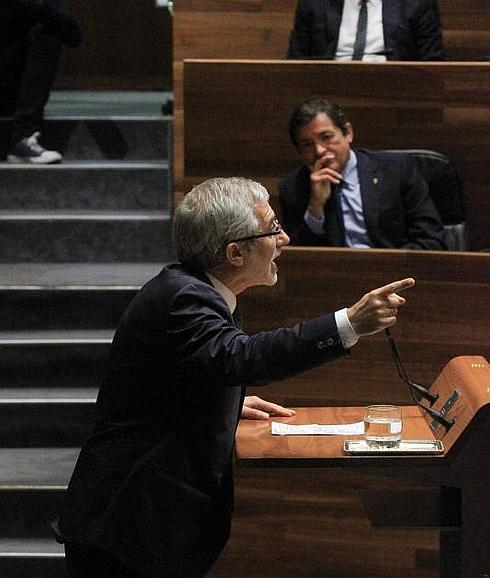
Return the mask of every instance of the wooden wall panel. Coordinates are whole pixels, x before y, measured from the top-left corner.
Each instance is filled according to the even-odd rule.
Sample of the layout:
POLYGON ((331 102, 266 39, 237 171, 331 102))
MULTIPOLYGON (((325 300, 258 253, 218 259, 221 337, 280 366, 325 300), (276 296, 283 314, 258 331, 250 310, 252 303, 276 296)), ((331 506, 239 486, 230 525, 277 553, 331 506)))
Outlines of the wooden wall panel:
POLYGON ((78 48, 64 50, 56 83, 57 89, 89 89, 126 90, 171 89, 172 49, 172 25, 171 18, 167 10, 155 7, 155 0, 142 0, 138 2, 128 2, 124 0, 89 2, 82 0, 65 0, 77 18, 82 29, 82 43, 78 48))
MULTIPOLYGON (((285 57, 296 4, 296 0, 180 0, 175 3, 176 12, 173 24, 173 60, 175 111, 174 179, 177 191, 181 193, 184 189, 183 170, 183 143, 182 60, 187 59, 218 58, 241 59, 281 59, 285 57)), ((449 60, 477 60, 490 58, 490 12, 487 0, 467 0, 463 3, 458 0, 439 0, 444 39, 449 60)))
MULTIPOLYGON (((398 323, 394 331, 408 375, 416 382, 429 386, 449 360, 458 355, 482 355, 490 359, 490 254, 382 250, 310 249, 293 247, 285 250, 279 261, 279 281, 275 288, 261 287, 247 291, 241 297, 245 328, 252 332, 288 325, 352 304, 366 292, 396 279, 412 276, 416 279, 416 286, 406 292, 407 304, 400 310, 398 323)), ((384 333, 361 340, 346 358, 284 382, 273 383, 264 388, 253 388, 253 392, 276 399, 285 404, 295 406, 362 405, 379 402, 410 404, 408 388, 398 379, 384 333)))
POLYGON ((385 64, 273 61, 185 61, 184 102, 186 113, 184 137, 185 176, 183 180, 184 191, 207 176, 241 175, 257 179, 269 186, 277 210, 276 182, 296 166, 299 161, 287 135, 287 123, 293 107, 304 99, 314 96, 325 96, 343 106, 354 127, 355 135, 354 145, 363 148, 428 148, 447 154, 461 171, 465 181, 471 249, 478 250, 490 248, 490 196, 488 190, 490 179, 490 63, 393 63, 385 64))
MULTIPOLYGON (((297 578, 350 578, 355 575, 376 578, 436 578, 440 576, 438 530, 422 523, 416 528, 378 527, 370 523, 360 497, 376 490, 403 519, 403 507, 438 513, 438 488, 415 486, 393 479, 385 479, 372 470, 303 468, 259 468, 237 468, 236 508, 230 542, 211 573, 212 578, 297 578)), ((257 331, 292 323, 351 303, 367 290, 409 274, 416 278, 417 286, 405 292, 408 304, 399 311, 399 322, 394 331, 408 375, 418 383, 430 385, 449 359, 460 354, 490 355, 490 255, 484 254, 373 250, 287 248, 279 261, 279 281, 276 287, 250 289, 240 297, 246 330, 257 331)), ((351 356, 297 378, 250 391, 288 405, 359 405, 374 402, 411 403, 407 391, 396 375, 388 346, 382 334, 364 339, 352 349, 351 356)))
MULTIPOLYGON (((374 578, 438 578, 438 531, 419 528, 388 529, 371 527, 356 489, 374 485, 388 493, 397 491, 397 483, 335 470, 277 469, 271 470, 241 469, 237 471, 236 507, 231 540, 211 573, 212 578, 351 578, 355 576, 374 578)), ((276 289, 258 288, 242 296, 246 328, 254 331, 296 321, 300 316, 314 314, 353 302, 361 293, 397 276, 414 275, 419 285, 406 295, 411 300, 403 312, 396 333, 407 370, 413 378, 429 385, 449 358, 459 353, 483 354, 489 357, 488 256, 425 254, 398 252, 354 252, 334 249, 316 250, 289 249, 279 261, 280 281, 276 289)), ((220 100, 209 113, 209 102, 217 97, 213 81, 219 80, 221 99, 239 89, 263 102, 264 111, 258 122, 261 138, 251 137, 247 127, 254 125, 246 99, 234 103, 238 112, 233 130, 234 163, 230 168, 220 156, 201 174, 194 172, 184 181, 183 60, 199 58, 283 59, 295 8, 294 0, 177 0, 174 24, 174 127, 175 183, 178 199, 190 184, 208 175, 233 174, 235 167, 248 176, 253 176, 256 165, 262 169, 262 181, 273 191, 278 177, 295 164, 294 155, 287 140, 286 125, 290 108, 270 97, 269 90, 276 79, 247 80, 202 76, 202 98, 185 111, 201 117, 200 132, 187 131, 197 154, 204 155, 219 116, 220 100), (260 153, 259 164, 245 156, 253 149, 260 153), (263 137, 272 129, 277 131, 273 142, 263 137), (274 168, 266 167, 273 158, 280 159, 274 168)), ((396 376, 389 350, 382 336, 375 336, 358 345, 349 358, 298 379, 256 390, 259 394, 294 405, 379 401, 408 402, 408 393, 396 376)), ((383 134, 392 133, 401 116, 405 128, 410 118, 437 124, 449 120, 454 127, 446 139, 462 149, 461 138, 469 131, 460 124, 469 120, 469 130, 475 130, 472 154, 478 163, 478 171, 470 167, 472 193, 483 199, 487 181, 472 173, 486 170, 488 154, 479 148, 489 122, 486 106, 451 107, 442 112, 431 103, 404 114, 383 98, 383 134)), ((490 13, 486 0, 440 0, 445 43, 450 59, 477 60, 490 51, 490 13)), ((291 86, 302 99, 302 79, 290 74, 285 84, 276 86, 287 96, 291 86)), ((489 201, 474 209, 472 219, 489 212, 489 201)), ((419 87, 406 82, 406 94, 413 95, 419 87)), ((356 111, 355 80, 349 110, 356 111)), ((424 132, 420 125, 414 123, 412 139, 424 132)), ((365 107, 371 96, 369 91, 358 101, 365 107)), ((324 77, 319 92, 325 94, 326 81, 324 77)))
MULTIPOLYGON (((230 542, 210 574, 211 578, 349 578, 356 576, 375 578, 436 578, 440 576, 438 530, 430 527, 380 527, 372 526, 359 497, 374 490, 382 494, 403 519, 403 508, 438 511, 438 488, 416 487, 394 479, 384 479, 373 471, 311 468, 258 468, 236 468, 236 505, 230 542)), ((483 254, 370 250, 287 248, 279 261, 279 282, 275 288, 260 287, 247 291, 240 298, 246 330, 257 331, 292 323, 351 303, 367 290, 400 277, 414 275, 418 285, 405 293, 408 303, 399 311, 399 322, 394 331, 408 375, 418 383, 430 385, 449 359, 460 354, 483 355, 490 359, 490 255, 483 254)), ((326 405, 358 405, 376 402, 410 403, 406 386, 399 381, 394 368, 389 347, 382 334, 364 339, 352 349, 351 356, 300 377, 249 391, 291 406, 326 405)))
MULTIPOLYGON (((187 58, 246 58, 269 59, 283 58, 287 50, 289 34, 293 24, 296 5, 296 0, 180 0, 175 3, 176 15, 174 26, 174 60, 181 60, 187 58)), ((474 60, 490 54, 490 14, 488 10, 487 0, 467 0, 463 3, 453 0, 439 0, 444 40, 450 60, 474 60)))
POLYGON ((490 60, 490 13, 486 0, 467 0, 463 2, 456 0, 439 0, 444 42, 449 60, 458 61, 486 60, 490 60))
MULTIPOLYGON (((405 496, 404 502, 412 508, 417 507, 412 500, 407 502, 406 497, 414 495, 406 485, 399 482, 337 469, 299 468, 235 468, 236 502, 231 538, 222 555, 209 575, 212 578, 439 578, 438 548, 439 534, 432 528, 377 528, 370 525, 357 490, 374 486, 385 495, 405 496)), ((424 496, 431 495, 425 488, 424 496)), ((422 501, 425 507, 430 500, 422 501)))

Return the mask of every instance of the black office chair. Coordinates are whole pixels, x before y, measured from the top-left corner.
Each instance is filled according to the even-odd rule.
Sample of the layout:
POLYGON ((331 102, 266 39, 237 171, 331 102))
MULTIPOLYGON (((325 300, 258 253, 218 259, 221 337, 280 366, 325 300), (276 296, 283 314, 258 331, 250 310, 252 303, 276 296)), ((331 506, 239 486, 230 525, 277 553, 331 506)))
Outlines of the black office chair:
POLYGON ((468 251, 468 234, 465 221, 464 183, 456 168, 444 154, 435 151, 423 149, 406 149, 404 150, 391 150, 385 152, 396 153, 409 153, 416 161, 420 173, 429 186, 429 192, 443 224, 444 228, 446 245, 450 251, 468 251))

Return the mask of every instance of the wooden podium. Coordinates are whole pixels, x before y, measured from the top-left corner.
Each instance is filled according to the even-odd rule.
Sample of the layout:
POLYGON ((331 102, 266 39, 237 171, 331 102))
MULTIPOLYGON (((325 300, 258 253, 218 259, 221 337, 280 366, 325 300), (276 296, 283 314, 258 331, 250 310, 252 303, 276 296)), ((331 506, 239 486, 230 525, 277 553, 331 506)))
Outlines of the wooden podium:
MULTIPOLYGON (((441 578, 481 578, 490 576, 490 485, 487 478, 490 468, 490 367, 486 359, 480 356, 464 356, 454 358, 447 364, 430 389, 438 398, 432 407, 435 411, 443 412, 453 425, 447 430, 415 405, 403 407, 403 439, 437 439, 443 442, 444 450, 443 454, 423 455, 351 455, 343 451, 344 436, 272 436, 270 422, 242 420, 237 433, 236 450, 238 463, 243 466, 267 467, 278 466, 364 468, 366 473, 376 470, 378 474, 441 486, 444 503, 441 507, 451 510, 460 508, 461 517, 459 530, 446 533, 441 531, 440 550, 441 578)), ((297 408, 295 417, 275 420, 294 424, 317 423, 350 423, 362 420, 363 407, 317 407, 313 408, 297 408)))

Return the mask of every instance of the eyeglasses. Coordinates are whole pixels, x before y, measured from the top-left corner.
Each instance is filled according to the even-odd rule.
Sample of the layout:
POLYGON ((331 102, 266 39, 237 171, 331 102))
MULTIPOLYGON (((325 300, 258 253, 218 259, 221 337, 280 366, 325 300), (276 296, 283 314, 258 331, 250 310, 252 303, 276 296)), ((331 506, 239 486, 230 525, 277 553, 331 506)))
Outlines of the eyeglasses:
POLYGON ((283 231, 282 227, 277 218, 273 220, 274 229, 270 231, 248 236, 230 240, 228 243, 245 241, 273 236, 280 235, 283 231))

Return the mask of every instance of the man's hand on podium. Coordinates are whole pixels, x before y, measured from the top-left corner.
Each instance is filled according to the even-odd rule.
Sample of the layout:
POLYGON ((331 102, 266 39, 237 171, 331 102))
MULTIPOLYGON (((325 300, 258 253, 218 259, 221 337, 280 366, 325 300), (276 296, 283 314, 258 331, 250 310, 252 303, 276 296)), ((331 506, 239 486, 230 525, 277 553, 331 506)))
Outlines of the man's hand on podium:
POLYGON ((245 398, 241 416, 242 419, 263 420, 267 420, 270 416, 281 417, 290 417, 294 415, 295 411, 265 400, 257 396, 246 396, 245 398))

